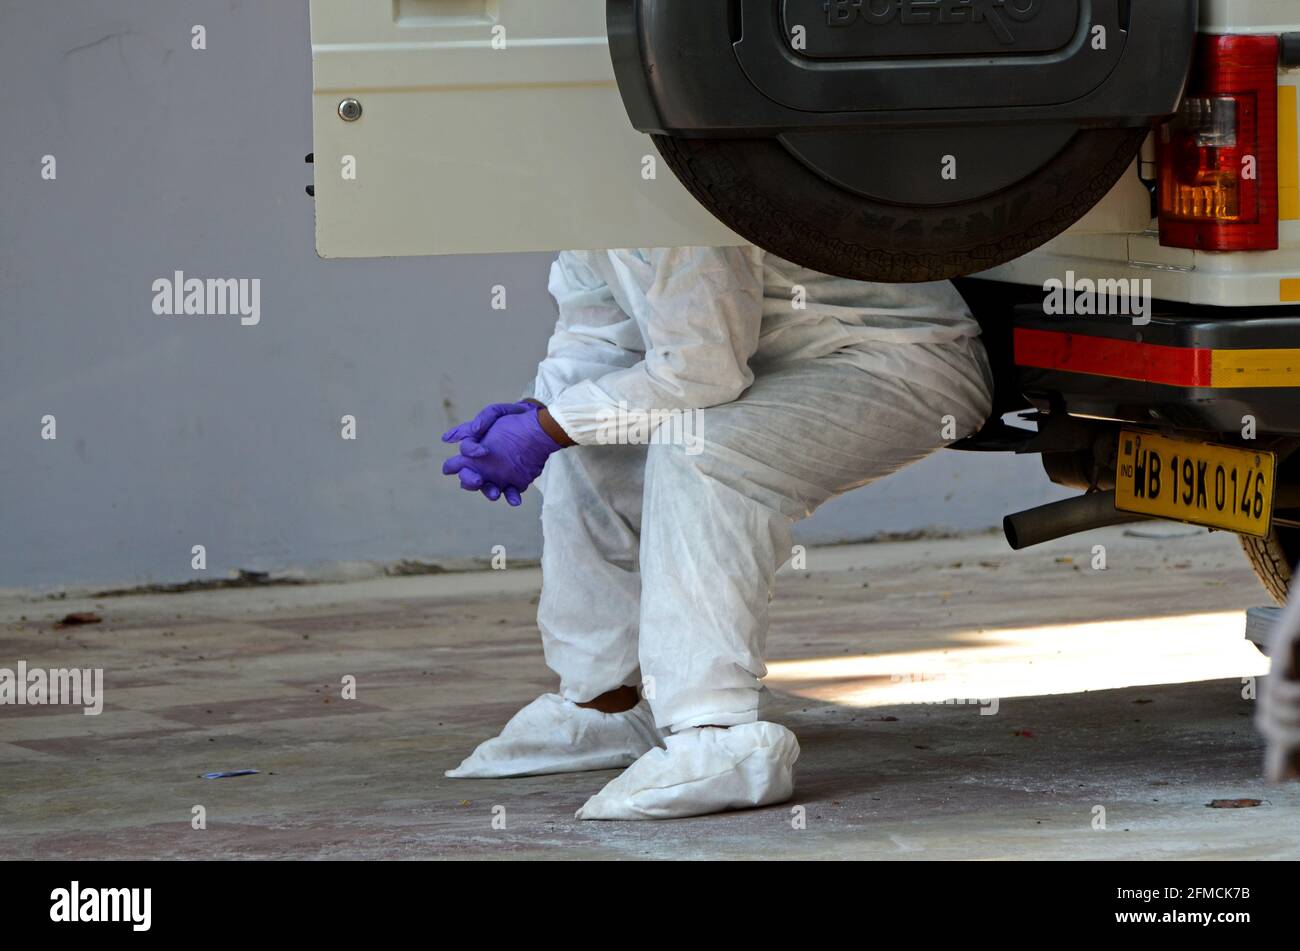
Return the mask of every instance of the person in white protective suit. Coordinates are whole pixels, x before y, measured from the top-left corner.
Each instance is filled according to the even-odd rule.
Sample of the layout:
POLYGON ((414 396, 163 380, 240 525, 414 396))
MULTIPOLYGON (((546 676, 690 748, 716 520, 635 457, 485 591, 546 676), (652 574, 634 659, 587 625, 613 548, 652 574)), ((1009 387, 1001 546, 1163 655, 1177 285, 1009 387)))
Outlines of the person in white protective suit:
POLYGON ((791 527, 829 499, 888 475, 981 428, 991 410, 991 374, 975 320, 952 284, 880 285, 838 279, 804 269, 753 247, 563 252, 552 267, 549 289, 559 305, 559 320, 526 402, 493 405, 443 438, 462 449, 443 469, 469 489, 518 504, 520 494, 540 472, 544 541, 538 621, 547 663, 559 677, 559 690, 528 705, 447 776, 503 777, 628 767, 577 811, 582 819, 671 818, 777 803, 790 798, 799 746, 792 732, 759 716, 768 615, 776 572, 792 555, 791 527))

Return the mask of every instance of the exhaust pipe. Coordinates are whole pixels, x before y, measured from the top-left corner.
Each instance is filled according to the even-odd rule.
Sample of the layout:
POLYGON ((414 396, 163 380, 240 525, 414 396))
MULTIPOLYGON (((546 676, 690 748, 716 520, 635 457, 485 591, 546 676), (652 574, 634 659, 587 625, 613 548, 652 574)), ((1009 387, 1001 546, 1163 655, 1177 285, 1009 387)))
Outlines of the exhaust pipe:
POLYGON ((1020 550, 1070 535, 1104 527, 1151 520, 1148 516, 1120 511, 1115 508, 1115 490, 1094 492, 1052 503, 1004 517, 1003 527, 1008 543, 1013 550, 1020 550))

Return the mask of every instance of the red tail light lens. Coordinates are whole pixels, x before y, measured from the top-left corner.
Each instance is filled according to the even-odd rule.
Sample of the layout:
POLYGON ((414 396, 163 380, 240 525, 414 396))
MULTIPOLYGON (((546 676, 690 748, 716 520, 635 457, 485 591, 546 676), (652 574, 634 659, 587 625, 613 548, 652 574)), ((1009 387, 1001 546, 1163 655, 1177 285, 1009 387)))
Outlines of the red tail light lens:
POLYGON ((1210 251, 1272 250, 1278 248, 1278 173, 1277 78, 1279 44, 1276 36, 1204 35, 1200 39, 1192 81, 1179 113, 1159 129, 1160 207, 1161 245, 1210 251))

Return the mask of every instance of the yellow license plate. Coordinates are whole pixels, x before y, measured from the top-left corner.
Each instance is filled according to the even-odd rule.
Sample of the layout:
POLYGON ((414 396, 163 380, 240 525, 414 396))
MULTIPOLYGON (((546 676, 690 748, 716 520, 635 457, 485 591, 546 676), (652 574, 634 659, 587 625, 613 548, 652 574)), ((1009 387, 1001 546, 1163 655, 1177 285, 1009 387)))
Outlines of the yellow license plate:
POLYGON ((1116 509, 1263 537, 1269 533, 1275 492, 1276 460, 1274 453, 1167 437, 1125 428, 1120 435, 1116 482, 1116 509))

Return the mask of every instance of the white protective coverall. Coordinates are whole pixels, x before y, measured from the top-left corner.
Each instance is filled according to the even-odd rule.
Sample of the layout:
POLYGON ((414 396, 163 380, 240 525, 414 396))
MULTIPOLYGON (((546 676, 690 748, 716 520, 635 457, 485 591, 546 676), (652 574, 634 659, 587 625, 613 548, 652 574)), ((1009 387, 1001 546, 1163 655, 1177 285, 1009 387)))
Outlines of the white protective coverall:
POLYGON ((831 498, 881 478, 980 428, 991 410, 991 376, 977 325, 952 284, 878 285, 840 279, 810 271, 752 247, 564 252, 552 266, 549 289, 559 306, 559 319, 530 394, 579 445, 552 455, 542 476, 543 584, 538 617, 547 663, 560 677, 560 695, 541 698, 451 775, 507 775, 624 765, 651 750, 578 813, 594 819, 684 815, 787 799, 797 744, 785 728, 758 722, 769 604, 777 571, 792 555, 791 527, 831 498), (687 773, 753 769, 754 749, 768 752, 767 789, 696 790, 671 759, 690 760, 687 773), (628 715, 605 715, 573 706, 624 685, 641 685, 649 702, 628 715), (549 732, 568 752, 510 745, 514 736, 549 732), (650 749, 655 727, 668 734, 667 750, 650 749))

